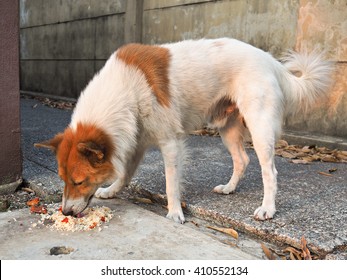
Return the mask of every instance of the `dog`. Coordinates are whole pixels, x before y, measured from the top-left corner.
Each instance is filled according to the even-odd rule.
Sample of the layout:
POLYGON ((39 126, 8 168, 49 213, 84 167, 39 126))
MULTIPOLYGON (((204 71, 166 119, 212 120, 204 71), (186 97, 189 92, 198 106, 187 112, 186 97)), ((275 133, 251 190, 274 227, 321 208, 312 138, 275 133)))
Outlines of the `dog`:
POLYGON ((180 199, 180 183, 185 153, 185 135, 202 127, 206 124, 217 129, 233 160, 233 173, 228 184, 215 186, 214 193, 229 194, 235 190, 247 167, 249 160, 243 145, 244 134, 249 132, 261 167, 264 189, 264 196, 261 206, 255 210, 254 217, 259 220, 272 219, 276 211, 275 200, 277 188, 277 173, 274 162, 274 151, 275 143, 280 136, 283 119, 287 115, 305 111, 318 99, 325 96, 329 89, 333 65, 316 52, 310 54, 289 52, 280 63, 266 52, 238 40, 226 38, 216 39, 189 40, 176 43, 157 45, 129 44, 121 47, 111 55, 104 66, 93 78, 81 94, 74 110, 70 124, 63 133, 59 133, 52 139, 35 145, 53 150, 57 158, 59 175, 65 183, 61 209, 65 215, 78 215, 87 207, 92 196, 105 199, 114 197, 124 186, 128 185, 147 148, 154 145, 159 147, 164 158, 168 207, 167 217, 179 223, 184 223, 185 219, 182 211, 180 199), (106 184, 111 184, 108 188, 100 187, 106 184))

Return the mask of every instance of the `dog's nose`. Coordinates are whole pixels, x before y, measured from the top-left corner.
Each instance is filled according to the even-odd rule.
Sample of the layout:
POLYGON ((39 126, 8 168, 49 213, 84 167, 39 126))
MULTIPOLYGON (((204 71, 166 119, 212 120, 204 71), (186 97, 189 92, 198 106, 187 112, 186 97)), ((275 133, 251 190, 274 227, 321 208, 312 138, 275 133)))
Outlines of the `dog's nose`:
POLYGON ((72 210, 64 211, 63 209, 62 213, 66 216, 73 216, 73 211, 72 210))

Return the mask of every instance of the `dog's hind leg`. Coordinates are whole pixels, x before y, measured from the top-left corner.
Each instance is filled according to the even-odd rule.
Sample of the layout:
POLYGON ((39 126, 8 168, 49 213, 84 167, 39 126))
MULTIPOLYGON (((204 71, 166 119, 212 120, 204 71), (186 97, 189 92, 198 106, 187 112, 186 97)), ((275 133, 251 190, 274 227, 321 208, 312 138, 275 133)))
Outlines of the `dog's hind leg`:
POLYGON ((233 161, 233 173, 231 178, 229 182, 225 185, 219 185, 214 188, 214 192, 225 194, 229 194, 235 190, 240 179, 242 178, 247 166, 249 162, 249 158, 244 148, 243 142, 244 142, 243 136, 244 138, 245 127, 243 123, 242 119, 239 115, 236 119, 233 119, 228 122, 225 128, 221 129, 220 132, 221 137, 224 144, 229 151, 232 157, 233 161))
POLYGON ((182 169, 184 160, 184 141, 182 140, 175 139, 173 140, 163 141, 159 143, 163 156, 165 165, 166 185, 166 189, 168 204, 168 212, 167 217, 179 223, 184 223, 185 219, 183 213, 181 205, 180 196, 180 186, 182 173, 182 169))
POLYGON ((272 219, 276 211, 275 202, 275 198, 277 190, 277 172, 274 161, 275 149, 275 143, 280 130, 280 116, 274 117, 274 115, 258 111, 258 114, 253 115, 253 119, 251 118, 246 119, 247 125, 251 134, 254 147, 261 166, 262 176, 264 188, 264 195, 262 205, 255 210, 254 215, 255 218, 261 220, 272 219))

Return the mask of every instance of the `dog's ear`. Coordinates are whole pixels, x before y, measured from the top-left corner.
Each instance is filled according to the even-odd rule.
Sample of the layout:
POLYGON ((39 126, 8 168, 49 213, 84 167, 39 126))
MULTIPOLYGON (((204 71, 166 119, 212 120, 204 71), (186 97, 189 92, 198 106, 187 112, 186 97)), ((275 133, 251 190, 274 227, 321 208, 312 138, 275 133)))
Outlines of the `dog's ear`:
POLYGON ((63 133, 59 133, 53 138, 47 141, 39 143, 35 143, 34 146, 37 147, 47 148, 53 151, 54 152, 56 152, 57 149, 61 142, 62 142, 64 134, 63 133))
POLYGON ((104 148, 93 142, 89 141, 90 142, 82 142, 77 145, 77 150, 82 154, 88 158, 91 162, 95 162, 97 161, 99 162, 103 160, 105 155, 105 153, 104 148))

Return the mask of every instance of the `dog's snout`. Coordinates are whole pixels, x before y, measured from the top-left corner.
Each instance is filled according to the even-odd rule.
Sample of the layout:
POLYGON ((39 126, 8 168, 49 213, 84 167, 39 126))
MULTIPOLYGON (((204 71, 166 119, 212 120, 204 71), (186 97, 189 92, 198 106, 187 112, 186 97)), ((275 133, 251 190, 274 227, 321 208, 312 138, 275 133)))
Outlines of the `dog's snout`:
POLYGON ((74 214, 72 210, 67 210, 69 211, 62 211, 63 215, 68 216, 73 216, 73 214, 74 214))

